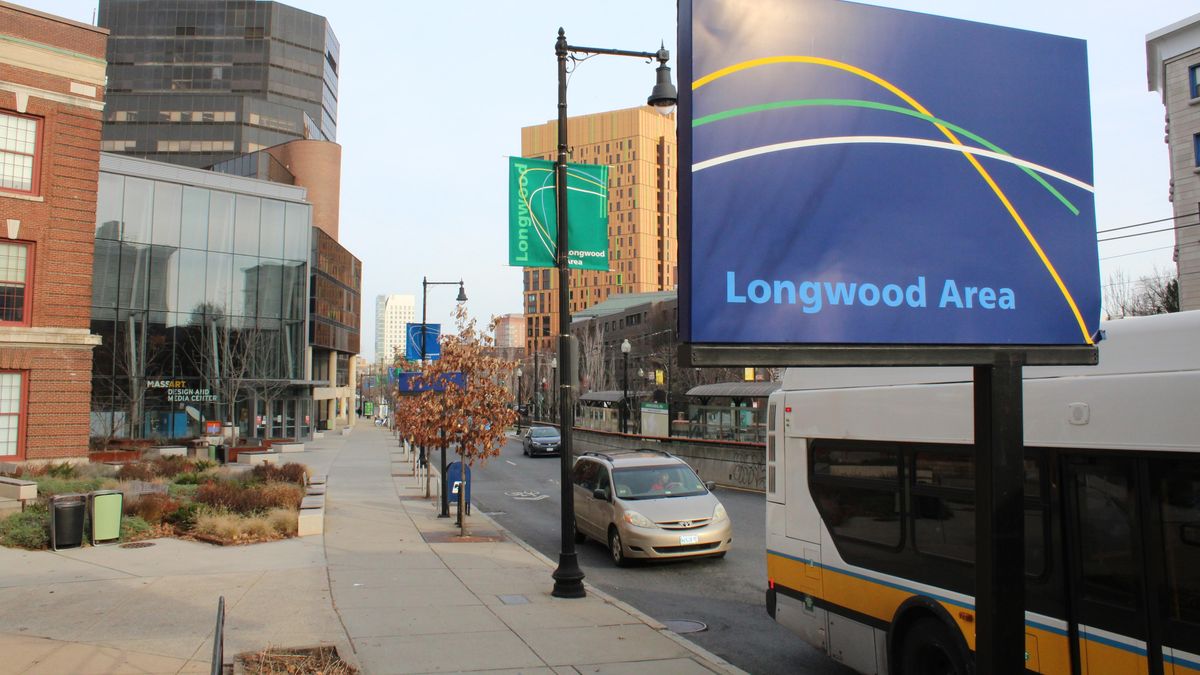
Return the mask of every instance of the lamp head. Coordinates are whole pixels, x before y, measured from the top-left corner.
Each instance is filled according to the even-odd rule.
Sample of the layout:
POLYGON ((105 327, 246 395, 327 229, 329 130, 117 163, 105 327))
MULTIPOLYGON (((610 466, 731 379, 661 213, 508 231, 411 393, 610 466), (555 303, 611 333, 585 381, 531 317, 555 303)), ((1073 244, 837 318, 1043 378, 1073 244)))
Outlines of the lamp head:
POLYGON ((622 343, 620 347, 622 353, 627 355, 631 352, 632 346, 629 340, 625 339, 622 343))
POLYGON ((647 101, 648 105, 655 107, 665 115, 669 114, 673 111, 678 99, 678 94, 676 88, 672 83, 670 69, 666 64, 669 59, 669 51, 661 47, 656 54, 659 64, 656 70, 656 82, 647 101))
POLYGON ((457 302, 466 302, 468 298, 467 298, 463 284, 463 283, 460 279, 460 287, 458 295, 456 299, 457 302))

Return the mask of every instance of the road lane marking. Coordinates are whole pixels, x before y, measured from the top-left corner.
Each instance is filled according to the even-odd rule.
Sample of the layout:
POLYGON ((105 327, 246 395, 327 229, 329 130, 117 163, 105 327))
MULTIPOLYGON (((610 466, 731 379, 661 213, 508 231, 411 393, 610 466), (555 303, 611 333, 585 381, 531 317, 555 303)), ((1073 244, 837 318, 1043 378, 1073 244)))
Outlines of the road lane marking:
POLYGON ((505 460, 507 463, 513 466, 517 466, 517 463, 510 460, 505 460))

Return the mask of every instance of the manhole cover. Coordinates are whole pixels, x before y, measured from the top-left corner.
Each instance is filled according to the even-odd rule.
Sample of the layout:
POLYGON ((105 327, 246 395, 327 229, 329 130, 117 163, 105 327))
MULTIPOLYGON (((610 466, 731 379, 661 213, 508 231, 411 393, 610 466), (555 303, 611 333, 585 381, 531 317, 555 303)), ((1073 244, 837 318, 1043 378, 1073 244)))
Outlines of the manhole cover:
POLYGON ((119 548, 128 549, 133 549, 150 547, 156 545, 152 542, 133 542, 119 545, 119 548))
POLYGON ((669 630, 678 634, 683 634, 701 632, 707 630, 707 625, 701 622, 692 620, 667 620, 662 622, 669 630))

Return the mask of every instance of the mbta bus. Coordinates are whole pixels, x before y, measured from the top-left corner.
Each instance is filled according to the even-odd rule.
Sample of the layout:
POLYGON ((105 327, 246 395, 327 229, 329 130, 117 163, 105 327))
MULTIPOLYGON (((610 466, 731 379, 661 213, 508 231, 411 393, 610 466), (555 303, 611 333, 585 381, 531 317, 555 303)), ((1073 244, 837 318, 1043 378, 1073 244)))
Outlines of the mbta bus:
MULTIPOLYGON (((973 671, 975 515, 971 370, 962 368, 788 369, 781 389, 769 398, 767 460, 767 609, 773 618, 808 642, 861 673, 967 673, 973 671)), ((1025 470, 1025 671, 1060 675, 1200 675, 1200 315, 1199 311, 1107 322, 1097 367, 1026 367, 1024 393, 1025 470)))

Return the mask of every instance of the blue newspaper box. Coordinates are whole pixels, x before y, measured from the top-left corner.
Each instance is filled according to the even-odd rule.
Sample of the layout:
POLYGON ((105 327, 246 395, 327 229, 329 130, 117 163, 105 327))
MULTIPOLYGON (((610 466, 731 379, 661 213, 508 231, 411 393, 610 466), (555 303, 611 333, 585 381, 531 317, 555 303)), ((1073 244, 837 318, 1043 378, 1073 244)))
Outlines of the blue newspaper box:
MULTIPOLYGON (((449 498, 449 502, 452 504, 457 503, 458 495, 455 489, 455 484, 462 480, 462 462, 456 461, 449 464, 447 467, 445 490, 449 498)), ((469 506, 471 502, 471 471, 468 465, 466 468, 466 478, 464 500, 464 507, 469 511, 469 506)))

